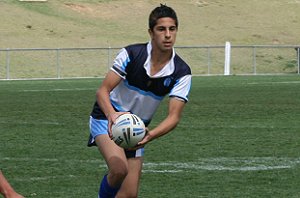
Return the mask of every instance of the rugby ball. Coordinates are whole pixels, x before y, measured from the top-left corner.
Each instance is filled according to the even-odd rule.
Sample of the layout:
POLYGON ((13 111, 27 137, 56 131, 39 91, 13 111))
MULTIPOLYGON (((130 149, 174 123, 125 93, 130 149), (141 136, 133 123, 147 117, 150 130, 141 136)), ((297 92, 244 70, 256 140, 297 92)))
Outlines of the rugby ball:
POLYGON ((123 114, 117 118, 115 122, 112 126, 112 140, 119 146, 125 149, 132 148, 136 146, 138 142, 140 142, 144 137, 146 133, 145 126, 143 122, 137 115, 129 113, 125 113, 127 114, 123 114))

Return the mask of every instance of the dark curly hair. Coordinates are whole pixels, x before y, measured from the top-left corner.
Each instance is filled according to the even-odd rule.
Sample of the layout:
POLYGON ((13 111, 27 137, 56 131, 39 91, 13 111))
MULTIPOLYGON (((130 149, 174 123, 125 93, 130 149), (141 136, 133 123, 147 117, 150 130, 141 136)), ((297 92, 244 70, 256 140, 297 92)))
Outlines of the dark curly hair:
POLYGON ((175 20, 175 24, 177 29, 178 27, 178 21, 176 13, 172 8, 167 6, 167 5, 160 4, 160 6, 155 8, 150 14, 149 17, 149 29, 153 30, 154 26, 157 24, 157 20, 164 17, 169 17, 175 20))

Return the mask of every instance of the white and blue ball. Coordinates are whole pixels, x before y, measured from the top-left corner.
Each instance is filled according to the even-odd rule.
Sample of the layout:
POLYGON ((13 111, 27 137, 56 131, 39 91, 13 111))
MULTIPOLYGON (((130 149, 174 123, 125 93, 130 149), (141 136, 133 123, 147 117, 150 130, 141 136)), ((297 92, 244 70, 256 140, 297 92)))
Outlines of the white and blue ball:
POLYGON ((115 122, 112 126, 112 140, 119 146, 126 149, 135 147, 139 141, 140 142, 143 139, 146 133, 145 126, 143 122, 138 116, 134 114, 126 113, 127 114, 123 114, 117 118, 115 122))

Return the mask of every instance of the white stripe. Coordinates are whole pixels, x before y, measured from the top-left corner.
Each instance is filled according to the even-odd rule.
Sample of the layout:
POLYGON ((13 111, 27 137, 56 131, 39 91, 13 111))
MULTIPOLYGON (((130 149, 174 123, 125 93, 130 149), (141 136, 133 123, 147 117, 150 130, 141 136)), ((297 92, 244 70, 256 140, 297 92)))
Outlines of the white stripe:
POLYGON ((96 92, 96 88, 74 88, 70 89, 46 89, 48 90, 39 89, 33 90, 35 89, 29 90, 19 90, 19 92, 41 92, 56 91, 82 91, 91 90, 95 90, 96 92))
POLYGON ((148 93, 146 94, 137 93, 139 94, 136 93, 143 90, 136 89, 132 89, 128 88, 123 81, 113 90, 113 91, 110 96, 113 104, 118 109, 122 111, 129 111, 129 110, 133 113, 137 115, 143 120, 147 120, 151 119, 157 108, 163 98, 163 97, 154 96, 154 94, 150 94, 150 92, 146 92, 148 93))
POLYGON ((184 172, 181 170, 154 170, 148 169, 146 170, 142 170, 143 173, 173 173, 184 172))
POLYGON ((248 83, 246 84, 252 85, 267 84, 296 84, 300 83, 300 81, 282 81, 280 82, 256 82, 248 83))
MULTIPOLYGON (((0 124, 9 124, 13 123, 15 125, 51 125, 60 126, 65 124, 66 123, 58 122, 32 122, 22 121, 14 120, 13 122, 11 121, 2 121, 1 119, 0 124)), ((74 124, 78 125, 87 125, 87 123, 83 123, 78 122, 74 124)))
MULTIPOLYGON (((195 161, 187 162, 157 162, 159 163, 148 162, 143 164, 144 167, 143 170, 144 173, 168 173, 189 172, 193 172, 201 170, 208 171, 260 171, 280 169, 290 169, 294 168, 300 164, 300 158, 266 157, 260 157, 238 158, 229 158, 222 157, 218 158, 200 158, 195 161)), ((66 160, 54 158, 18 158, 2 157, 0 161, 37 161, 56 162, 78 164, 82 163, 85 164, 87 163, 92 164, 98 164, 96 168, 102 168, 106 169, 107 167, 104 161, 99 159, 88 160, 84 160, 70 159, 66 160)))
POLYGON ((139 148, 141 149, 136 150, 136 157, 140 157, 143 156, 143 152, 144 148, 139 148))

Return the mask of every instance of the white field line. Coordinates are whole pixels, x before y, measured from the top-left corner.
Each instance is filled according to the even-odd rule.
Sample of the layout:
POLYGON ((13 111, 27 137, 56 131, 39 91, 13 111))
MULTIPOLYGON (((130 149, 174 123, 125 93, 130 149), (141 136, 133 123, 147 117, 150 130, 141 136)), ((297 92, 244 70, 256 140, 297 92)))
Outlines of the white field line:
POLYGON ((46 92, 51 91, 49 92, 54 91, 54 92, 57 91, 84 91, 89 90, 93 90, 97 91, 96 90, 95 88, 74 88, 70 89, 49 89, 45 90, 41 89, 38 89, 34 90, 36 89, 28 90, 20 90, 17 92, 46 92))
MULTIPOLYGON (((201 124, 193 124, 185 122, 181 122, 178 126, 179 127, 185 127, 191 129, 197 130, 202 129, 208 129, 206 128, 213 129, 225 129, 223 128, 230 129, 246 129, 244 128, 251 129, 279 129, 286 130, 287 128, 288 127, 282 126, 283 127, 271 125, 264 125, 259 123, 243 124, 235 125, 231 125, 227 123, 222 124, 218 124, 217 126, 201 124)), ((288 129, 297 129, 300 127, 297 125, 290 125, 289 124, 288 129)))
MULTIPOLYGON (((22 125, 28 125, 32 126, 47 125, 62 126, 68 124, 70 123, 57 122, 53 121, 55 122, 39 121, 33 122, 33 121, 31 122, 15 120, 11 121, 4 121, 0 120, 0 124, 5 124, 22 125)), ((88 126, 88 121, 86 122, 78 122, 74 124, 74 123, 71 124, 75 125, 81 125, 88 126)))
POLYGON ((0 120, 0 124, 11 124, 13 123, 15 125, 54 125, 58 126, 60 125, 64 125, 63 123, 55 122, 32 122, 20 121, 16 120, 10 121, 4 121, 0 120))
MULTIPOLYGON (((202 170, 205 171, 259 171, 279 169, 291 169, 296 167, 300 165, 300 158, 268 157, 258 157, 240 158, 234 157, 230 158, 224 157, 217 158, 199 158, 194 161, 186 162, 178 162, 174 161, 170 162, 144 162, 143 172, 148 173, 168 173, 189 172, 193 172, 202 170)), ((63 164, 96 164, 100 168, 106 168, 106 165, 103 160, 97 159, 91 160, 87 160, 71 159, 63 160, 55 158, 18 158, 2 157, 0 161, 22 161, 27 162, 31 161, 38 162, 57 162, 63 164)))
MULTIPOLYGON (((217 158, 200 158, 194 161, 188 162, 178 162, 174 161, 170 162, 144 162, 143 173, 146 174, 151 174, 162 173, 166 174, 187 173, 194 173, 200 171, 231 171, 241 172, 262 171, 266 171, 282 169, 290 169, 297 168, 300 164, 300 158, 270 157, 248 157, 240 158, 234 157, 230 158, 224 157, 217 158)), ((51 170, 51 163, 69 164, 67 165, 74 164, 77 166, 81 164, 83 166, 86 164, 94 164, 96 170, 97 168, 104 169, 108 169, 104 161, 100 159, 85 160, 73 159, 68 159, 64 160, 55 158, 21 158, 1 157, 0 162, 5 161, 16 161, 27 162, 31 161, 36 162, 49 162, 49 170, 51 170)), ((15 180, 22 181, 36 181, 49 180, 63 178, 78 178, 82 176, 78 175, 69 175, 50 175, 38 177, 22 178, 18 178, 15 180)))
POLYGON ((262 84, 260 85, 267 84, 296 84, 300 83, 300 81, 282 81, 280 82, 256 82, 246 83, 249 85, 259 85, 262 84))

